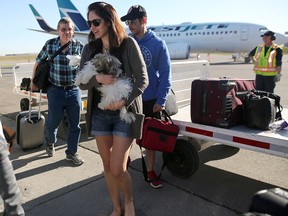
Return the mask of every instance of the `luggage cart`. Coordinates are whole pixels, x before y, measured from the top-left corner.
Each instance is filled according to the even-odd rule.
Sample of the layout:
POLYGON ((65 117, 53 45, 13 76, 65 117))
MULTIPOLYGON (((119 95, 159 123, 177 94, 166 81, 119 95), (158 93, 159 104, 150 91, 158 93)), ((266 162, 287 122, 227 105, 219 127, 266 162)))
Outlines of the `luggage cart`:
MULTIPOLYGON (((31 62, 33 63, 18 63, 13 67, 14 85, 13 92, 20 95, 25 96, 25 97, 20 100, 20 109, 21 111, 25 111, 29 109, 29 105, 30 101, 28 98, 29 98, 29 91, 25 90, 21 90, 20 85, 22 81, 23 78, 31 78, 33 69, 35 62, 31 62)), ((81 91, 81 110, 86 110, 87 102, 87 91, 81 91)), ((32 92, 31 96, 32 98, 32 105, 37 105, 39 101, 40 96, 40 92, 32 92)), ((42 93, 41 96, 41 100, 43 104, 47 103, 47 97, 46 93, 42 93)))
MULTIPOLYGON (((249 128, 244 125, 239 125, 228 129, 193 123, 190 116, 191 112, 190 102, 191 98, 191 85, 194 79, 205 77, 209 77, 210 73, 210 67, 208 62, 195 61, 193 62, 186 62, 192 65, 183 78, 178 76, 176 69, 182 70, 182 67, 174 68, 172 67, 173 78, 172 87, 176 95, 177 104, 179 109, 176 115, 171 116, 173 122, 179 126, 179 135, 176 142, 175 149, 172 153, 162 153, 163 160, 166 162, 166 166, 171 173, 177 177, 186 178, 193 175, 199 167, 200 163, 200 157, 199 152, 211 145, 218 143, 233 147, 246 149, 287 158, 288 158, 288 128, 287 128, 276 133, 249 128)), ((288 107, 284 107, 282 113, 283 119, 288 120, 288 107)), ((182 62, 177 62, 177 64, 182 64, 182 62)))
MULTIPOLYGON (((20 63, 16 64, 13 68, 14 84, 13 92, 20 95, 24 96, 25 97, 20 100, 20 109, 21 111, 25 111, 29 110, 29 107, 30 103, 34 106, 38 105, 40 101, 43 105, 47 103, 47 94, 45 93, 40 94, 40 92, 32 92, 31 95, 32 100, 29 100, 29 97, 30 91, 26 90, 21 90, 20 85, 22 81, 23 78, 31 78, 33 69, 35 63, 33 62, 31 63, 20 63), (40 95, 41 97, 41 102, 40 99, 40 95)), ((68 127, 69 127, 66 114, 65 114, 59 126, 58 135, 61 138, 65 140, 67 136, 68 131, 68 127)), ((84 115, 87 105, 87 91, 82 91, 81 89, 81 120, 80 124, 86 123, 85 122, 85 115, 84 115)))
MULTIPOLYGON (((22 81, 23 78, 31 78, 33 69, 33 67, 35 63, 34 62, 32 63, 20 63, 16 64, 13 68, 14 84, 13 92, 20 95, 25 96, 25 97, 20 100, 20 110, 22 111, 26 111, 29 109, 29 105, 30 101, 28 98, 30 93, 28 92, 30 91, 22 90, 21 91, 20 85, 22 81)), ((36 92, 32 92, 31 95, 32 101, 32 105, 36 105, 40 97, 40 93, 36 92)), ((43 103, 47 102, 47 98, 46 94, 43 93, 41 96, 41 99, 43 103)))
MULTIPOLYGON (((180 111, 175 115, 171 117, 174 123, 179 126, 179 135, 177 139, 174 152, 170 153, 163 153, 163 159, 165 159, 167 168, 176 176, 186 178, 194 174, 197 170, 200 164, 199 152, 201 150, 205 143, 219 143, 230 146, 236 147, 268 154, 286 158, 288 159, 288 127, 275 133, 271 131, 265 131, 258 129, 253 129, 249 128, 244 125, 239 125, 228 129, 194 123, 191 121, 190 112, 190 105, 178 109, 180 111)), ((282 113, 282 118, 288 120, 288 108, 284 107, 282 113)))

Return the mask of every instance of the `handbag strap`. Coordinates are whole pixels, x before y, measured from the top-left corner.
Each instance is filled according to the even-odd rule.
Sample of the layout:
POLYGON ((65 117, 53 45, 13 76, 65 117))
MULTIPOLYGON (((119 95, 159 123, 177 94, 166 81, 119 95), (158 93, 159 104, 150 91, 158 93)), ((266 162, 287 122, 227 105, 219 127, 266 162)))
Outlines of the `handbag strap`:
POLYGON ((165 120, 171 122, 173 125, 174 123, 171 118, 166 111, 167 110, 163 110, 161 111, 163 118, 164 116, 165 120))
MULTIPOLYGON (((142 168, 143 176, 145 180, 145 181, 150 182, 147 175, 147 168, 144 157, 142 150, 142 146, 141 144, 142 140, 141 139, 137 141, 139 141, 139 146, 141 154, 142 162, 142 168)), ((174 123, 171 118, 165 110, 161 110, 162 114, 164 117, 166 121, 170 121, 173 125, 174 123)), ((167 163, 167 159, 163 159, 163 161, 162 165, 161 170, 157 178, 157 179, 161 179, 161 176, 164 169, 167 163)))
POLYGON ((71 41, 68 41, 67 43, 63 45, 59 50, 58 48, 58 51, 52 55, 52 56, 48 61, 50 64, 54 59, 57 55, 58 55, 69 45, 71 41))
MULTIPOLYGON (((150 182, 147 175, 147 168, 144 157, 142 150, 141 144, 140 146, 139 144, 141 154, 142 162, 142 168, 143 176, 145 181, 150 182)), ((162 172, 164 169, 166 165, 167 161, 168 160, 164 158, 163 161, 162 167, 160 172, 157 178, 158 179, 160 180, 161 178, 162 172)))

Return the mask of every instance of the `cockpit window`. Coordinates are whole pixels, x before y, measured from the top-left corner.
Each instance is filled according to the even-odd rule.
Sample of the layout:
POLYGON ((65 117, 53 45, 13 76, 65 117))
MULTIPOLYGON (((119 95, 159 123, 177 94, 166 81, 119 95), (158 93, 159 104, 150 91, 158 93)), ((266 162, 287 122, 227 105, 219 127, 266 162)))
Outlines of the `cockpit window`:
POLYGON ((263 33, 269 31, 269 29, 265 28, 261 28, 258 30, 262 33, 263 31, 263 33))

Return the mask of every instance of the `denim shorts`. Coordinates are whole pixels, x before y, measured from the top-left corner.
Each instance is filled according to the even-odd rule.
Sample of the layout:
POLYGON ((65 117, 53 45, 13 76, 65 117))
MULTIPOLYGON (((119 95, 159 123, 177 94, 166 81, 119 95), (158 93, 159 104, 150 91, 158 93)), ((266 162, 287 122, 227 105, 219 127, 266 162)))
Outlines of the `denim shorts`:
POLYGON ((100 112, 102 111, 98 112, 95 112, 92 114, 91 133, 92 134, 96 136, 105 136, 114 135, 124 137, 130 137, 130 124, 125 122, 125 121, 120 119, 120 117, 119 112, 111 113, 100 112))

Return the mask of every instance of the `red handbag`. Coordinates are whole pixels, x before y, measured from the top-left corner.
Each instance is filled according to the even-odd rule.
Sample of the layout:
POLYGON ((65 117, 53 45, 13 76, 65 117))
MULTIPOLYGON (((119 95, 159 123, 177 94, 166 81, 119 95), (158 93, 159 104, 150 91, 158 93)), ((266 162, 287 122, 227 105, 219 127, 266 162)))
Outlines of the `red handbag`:
POLYGON ((170 153, 174 151, 176 141, 179 131, 179 127, 173 123, 172 119, 170 118, 166 112, 167 111, 162 111, 165 120, 158 119, 150 117, 146 117, 144 120, 142 138, 141 140, 136 140, 136 143, 141 147, 143 147, 147 149, 152 150, 170 153))

